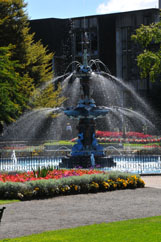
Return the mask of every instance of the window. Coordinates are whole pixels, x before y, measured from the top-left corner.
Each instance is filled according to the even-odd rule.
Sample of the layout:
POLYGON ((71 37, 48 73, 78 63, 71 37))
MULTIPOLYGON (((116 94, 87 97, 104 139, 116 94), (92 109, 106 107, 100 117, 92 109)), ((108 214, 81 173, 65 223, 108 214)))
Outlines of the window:
POLYGON ((81 54, 79 53, 82 52, 82 39, 81 32, 77 32, 76 35, 76 50, 77 54, 81 54))
POLYGON ((83 18, 82 20, 81 18, 81 28, 85 28, 83 29, 88 28, 88 19, 87 18, 83 18))
POLYGON ((95 32, 91 32, 90 36, 91 48, 91 52, 94 53, 95 53, 96 50, 97 52, 97 33, 95 32))
POLYGON ((150 23, 150 17, 148 16, 144 16, 143 19, 143 24, 145 25, 149 25, 150 23))
POLYGON ((80 28, 80 19, 76 19, 78 20, 74 20, 73 23, 73 28, 80 28))
POLYGON ((89 24, 90 28, 95 27, 97 27, 97 18, 90 18, 89 20, 89 24))

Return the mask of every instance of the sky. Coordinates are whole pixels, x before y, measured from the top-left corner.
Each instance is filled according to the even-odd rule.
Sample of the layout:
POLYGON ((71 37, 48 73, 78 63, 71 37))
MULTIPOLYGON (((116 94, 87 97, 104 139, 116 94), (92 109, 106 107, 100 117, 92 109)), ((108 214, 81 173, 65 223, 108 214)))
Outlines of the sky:
POLYGON ((26 9, 29 19, 53 18, 69 18, 85 16, 101 14, 112 13, 122 12, 143 9, 154 8, 158 8, 158 4, 159 0, 25 0, 25 1, 28 5, 26 9))

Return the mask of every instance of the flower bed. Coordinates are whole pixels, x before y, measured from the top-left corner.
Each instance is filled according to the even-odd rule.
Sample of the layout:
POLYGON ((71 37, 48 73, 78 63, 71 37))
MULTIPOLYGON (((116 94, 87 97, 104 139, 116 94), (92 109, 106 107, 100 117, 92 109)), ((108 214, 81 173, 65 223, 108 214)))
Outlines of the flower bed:
POLYGON ((146 139, 142 139, 128 138, 116 138, 100 137, 102 138, 98 137, 97 138, 98 142, 101 143, 121 143, 119 142, 124 143, 138 144, 142 144, 155 143, 161 142, 161 138, 149 139, 150 138, 146 139))
MULTIPOLYGON (((123 137, 123 133, 121 132, 102 131, 101 131, 96 131, 96 137, 99 143, 124 143, 141 144, 156 143, 161 142, 161 137, 153 137, 152 135, 140 133, 138 132, 128 132, 126 133, 126 137, 123 137)), ((74 138, 70 141, 74 142, 78 139, 76 138, 74 138)))
POLYGON ((126 133, 126 137, 123 137, 123 133, 122 132, 118 132, 102 131, 96 131, 96 135, 97 139, 99 142, 108 143, 117 143, 121 142, 126 143, 132 143, 139 144, 139 143, 143 144, 150 143, 161 142, 161 137, 154 137, 151 135, 141 133, 137 132, 128 132, 126 133))
MULTIPOLYGON (((29 180, 23 181, 25 180, 21 178, 18 182, 17 178, 23 174, 23 178, 25 175, 25 173, 20 174, 10 175, 5 174, 1 175, 3 181, 0 181, 0 195, 1 199, 18 199, 23 200, 44 198, 57 196, 60 195, 78 194, 83 193, 97 192, 101 192, 110 191, 118 189, 137 188, 144 187, 144 181, 138 176, 126 173, 118 172, 104 172, 93 170, 63 170, 62 174, 59 178, 56 175, 54 178, 48 177, 43 178, 41 177, 33 180, 34 176, 29 180), (9 177, 11 178, 12 182, 9 181, 9 177), (17 177, 13 180, 13 176, 17 177), (3 179, 5 175, 5 181, 3 179)), ((28 173, 26 173, 28 178, 28 173)))
MULTIPOLYGON (((96 136, 99 137, 123 137, 123 132, 119 132, 103 131, 96 131, 96 136)), ((141 139, 148 138, 152 138, 152 136, 150 135, 137 132, 126 132, 126 137, 141 138, 141 139)))
POLYGON ((78 176, 87 175, 98 174, 105 173, 102 171, 92 169, 88 170, 78 169, 74 169, 68 170, 64 169, 58 170, 57 169, 51 170, 47 168, 42 168, 41 170, 39 169, 36 171, 28 172, 13 174, 4 173, 0 174, 0 181, 3 182, 24 182, 38 180, 58 179, 65 178, 65 177, 78 176))

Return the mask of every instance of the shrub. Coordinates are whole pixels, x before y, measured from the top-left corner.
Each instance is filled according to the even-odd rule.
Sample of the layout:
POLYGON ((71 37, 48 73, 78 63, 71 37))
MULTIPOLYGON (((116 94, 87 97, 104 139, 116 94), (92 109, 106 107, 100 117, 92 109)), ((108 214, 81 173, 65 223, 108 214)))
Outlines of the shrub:
POLYGON ((37 180, 30 181, 24 182, 0 182, 0 195, 1 199, 15 199, 26 200, 53 197, 60 195, 64 195, 84 193, 95 192, 102 192, 114 190, 119 189, 124 189, 129 188, 131 189, 139 187, 144 187, 144 181, 138 176, 127 173, 117 172, 109 172, 109 173, 78 176, 72 176, 64 178, 59 179, 37 180))

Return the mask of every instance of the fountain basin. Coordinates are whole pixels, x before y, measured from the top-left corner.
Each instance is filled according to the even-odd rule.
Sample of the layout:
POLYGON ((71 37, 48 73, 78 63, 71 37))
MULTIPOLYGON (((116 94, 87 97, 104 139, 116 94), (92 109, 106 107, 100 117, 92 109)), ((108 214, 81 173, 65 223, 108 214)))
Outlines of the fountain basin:
MULTIPOLYGON (((83 156, 79 156, 75 157, 75 156, 66 157, 62 159, 62 164, 61 162, 59 168, 79 168, 77 167, 86 168, 90 168, 92 167, 91 160, 91 156, 85 156, 81 155, 83 156)), ((95 167, 102 168, 106 167, 107 168, 115 167, 116 165, 116 163, 114 162, 112 157, 105 157, 95 156, 95 167)))
POLYGON ((89 119, 93 118, 93 119, 97 118, 101 118, 105 116, 110 110, 109 108, 102 106, 96 106, 94 100, 92 99, 87 99, 83 100, 80 100, 77 106, 75 107, 69 107, 63 112, 69 117, 80 119, 81 118, 89 118, 89 119))
POLYGON ((109 109, 104 107, 84 107, 86 108, 82 107, 71 108, 73 107, 67 109, 63 112, 69 117, 71 117, 79 119, 82 118, 91 118, 89 119, 98 117, 100 118, 104 117, 109 111, 109 109))

